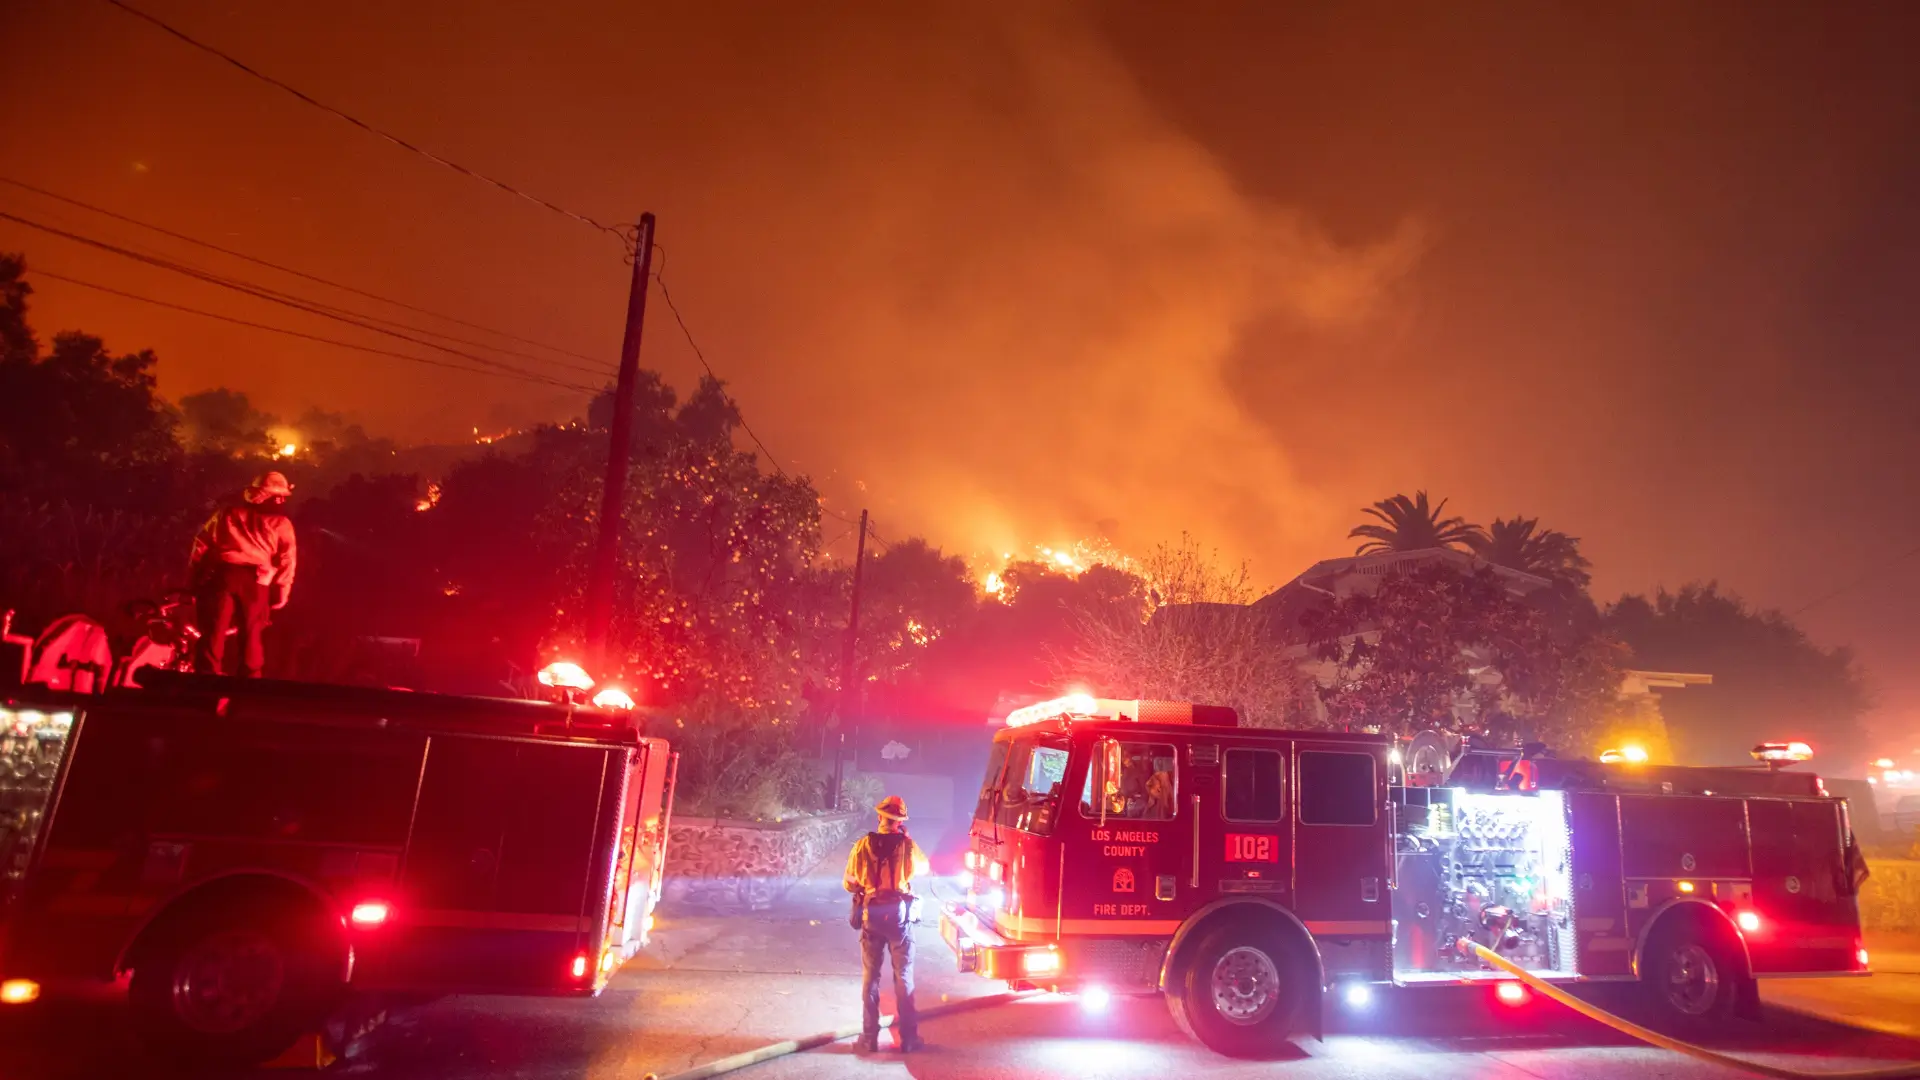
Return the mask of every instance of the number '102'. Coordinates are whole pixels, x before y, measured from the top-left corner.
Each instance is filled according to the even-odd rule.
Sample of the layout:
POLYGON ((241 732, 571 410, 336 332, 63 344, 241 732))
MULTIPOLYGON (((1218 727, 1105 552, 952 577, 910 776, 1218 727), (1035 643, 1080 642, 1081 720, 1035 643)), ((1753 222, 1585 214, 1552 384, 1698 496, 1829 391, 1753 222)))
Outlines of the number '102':
POLYGON ((1272 835, 1250 834, 1227 834, 1225 838, 1225 860, 1229 862, 1278 862, 1278 838, 1272 835))

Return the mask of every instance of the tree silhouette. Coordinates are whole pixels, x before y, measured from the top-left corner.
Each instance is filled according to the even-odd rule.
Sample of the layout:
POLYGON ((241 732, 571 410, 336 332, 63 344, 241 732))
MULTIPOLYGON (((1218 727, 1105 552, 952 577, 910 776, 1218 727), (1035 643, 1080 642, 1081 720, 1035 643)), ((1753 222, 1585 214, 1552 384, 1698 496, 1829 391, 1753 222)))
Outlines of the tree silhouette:
POLYGON ((1397 494, 1364 509, 1363 513, 1378 519, 1380 524, 1367 523, 1354 527, 1349 534, 1349 538, 1362 538, 1367 541, 1356 549, 1356 554, 1441 548, 1456 549, 1473 544, 1482 533, 1481 527, 1469 523, 1462 517, 1442 517, 1447 501, 1443 499, 1436 505, 1430 505, 1428 494, 1422 489, 1411 498, 1403 494, 1397 494))
POLYGON ((1538 528, 1538 518, 1496 519, 1486 531, 1469 538, 1466 542, 1477 555, 1491 563, 1544 578, 1557 584, 1584 589, 1590 581, 1591 563, 1579 552, 1579 539, 1555 530, 1538 528))

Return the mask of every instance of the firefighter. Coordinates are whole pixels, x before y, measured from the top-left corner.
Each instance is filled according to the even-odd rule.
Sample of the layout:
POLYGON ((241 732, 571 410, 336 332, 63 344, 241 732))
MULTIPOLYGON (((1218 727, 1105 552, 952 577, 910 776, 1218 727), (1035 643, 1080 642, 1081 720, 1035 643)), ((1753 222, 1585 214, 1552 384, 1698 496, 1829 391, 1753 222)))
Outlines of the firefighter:
POLYGON ((879 983, 883 955, 891 953, 898 1045, 903 1052, 922 1049, 913 997, 913 925, 916 901, 911 890, 912 877, 927 870, 927 860, 905 831, 906 809, 903 798, 892 794, 877 804, 878 830, 860 838, 849 855, 843 885, 852 895, 852 924, 861 931, 863 1021, 859 1046, 868 1051, 878 1050, 880 990, 879 983))
POLYGON ((194 669, 205 674, 231 674, 233 665, 226 654, 229 630, 240 636, 240 669, 247 677, 260 678, 264 664, 263 632, 269 620, 269 612, 286 606, 296 569, 295 527, 283 509, 293 487, 282 473, 270 470, 259 477, 238 499, 218 509, 194 537, 188 575, 196 598, 199 639, 194 669))

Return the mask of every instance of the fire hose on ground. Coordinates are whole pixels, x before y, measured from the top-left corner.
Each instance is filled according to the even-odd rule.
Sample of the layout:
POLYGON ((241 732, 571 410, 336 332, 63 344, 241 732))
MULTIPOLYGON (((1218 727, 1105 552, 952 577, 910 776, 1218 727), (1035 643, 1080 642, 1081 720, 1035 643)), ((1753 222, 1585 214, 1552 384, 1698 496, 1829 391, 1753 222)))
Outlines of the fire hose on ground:
MULTIPOLYGON (((650 1073, 643 1080, 705 1080, 777 1058, 862 1035, 862 1028, 857 1024, 797 1039, 784 1041, 723 1058, 663 1077, 650 1073)), ((1023 997, 1028 993, 1006 992, 946 1003, 918 1010, 918 1018, 924 1020, 1005 1004, 1023 997)), ((888 1029, 894 1025, 895 1015, 881 1017, 881 1026, 888 1029)))
POLYGON ((1474 948, 1481 959, 1517 979, 1534 991, 1588 1018, 1645 1043, 1711 1063, 1781 1080, 1915 1080, 1920 1077, 1920 1063, 1908 1063, 1891 1067, 1845 1071, 1807 1071, 1766 1064, 1722 1053, 1676 1039, 1614 1015, 1572 995, 1562 988, 1536 976, 1489 949, 1476 943, 1474 948))

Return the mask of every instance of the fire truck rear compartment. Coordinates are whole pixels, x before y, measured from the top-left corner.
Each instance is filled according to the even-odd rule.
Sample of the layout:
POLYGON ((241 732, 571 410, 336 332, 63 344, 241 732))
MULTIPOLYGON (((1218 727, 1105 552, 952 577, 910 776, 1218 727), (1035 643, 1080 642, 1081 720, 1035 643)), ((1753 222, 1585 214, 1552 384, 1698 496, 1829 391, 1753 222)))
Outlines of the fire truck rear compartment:
POLYGON ((1530 971, 1545 975, 1574 975, 1574 939, 1569 841, 1561 792, 1491 793, 1452 788, 1413 788, 1395 790, 1397 825, 1394 841, 1398 887, 1393 892, 1395 979, 1401 983, 1503 978, 1478 959, 1464 942, 1484 944, 1530 971))

